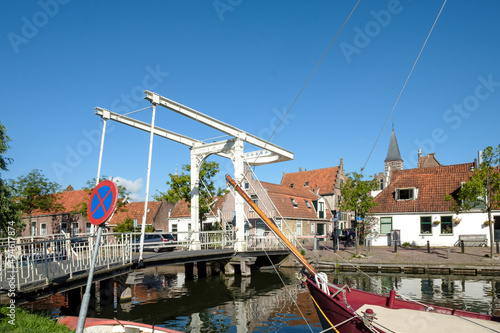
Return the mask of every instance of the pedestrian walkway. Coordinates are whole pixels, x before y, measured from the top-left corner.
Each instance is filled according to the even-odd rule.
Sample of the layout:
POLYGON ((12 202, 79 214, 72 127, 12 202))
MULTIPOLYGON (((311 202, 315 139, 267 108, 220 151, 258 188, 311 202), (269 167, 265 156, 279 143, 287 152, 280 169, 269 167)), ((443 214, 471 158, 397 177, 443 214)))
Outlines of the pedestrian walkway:
MULTIPOLYGON (((305 257, 309 261, 314 263, 322 262, 320 263, 342 264, 346 263, 358 265, 368 265, 366 264, 393 266, 399 265, 404 266, 417 266, 422 265, 440 267, 472 267, 482 266, 490 268, 500 269, 500 258, 495 256, 493 259, 489 257, 490 253, 490 247, 465 247, 465 253, 461 253, 461 247, 431 247, 429 253, 426 247, 398 247, 397 252, 394 251, 394 247, 371 247, 370 252, 367 254, 367 248, 363 246, 359 246, 357 256, 355 247, 349 247, 345 248, 341 247, 339 251, 335 253, 330 246, 325 246, 321 243, 320 250, 306 249, 305 257)), ((293 258, 289 258, 283 265, 295 266, 293 262, 293 258)))

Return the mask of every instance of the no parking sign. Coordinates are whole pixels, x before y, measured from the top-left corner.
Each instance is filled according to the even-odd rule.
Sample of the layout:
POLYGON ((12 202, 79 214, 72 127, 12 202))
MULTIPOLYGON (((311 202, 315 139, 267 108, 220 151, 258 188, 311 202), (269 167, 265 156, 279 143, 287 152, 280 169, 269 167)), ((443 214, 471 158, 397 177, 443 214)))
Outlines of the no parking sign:
POLYGON ((99 225, 106 221, 113 213, 116 207, 118 196, 118 192, 117 185, 110 180, 104 180, 97 185, 92 192, 89 199, 87 211, 87 216, 90 222, 94 225, 99 225))

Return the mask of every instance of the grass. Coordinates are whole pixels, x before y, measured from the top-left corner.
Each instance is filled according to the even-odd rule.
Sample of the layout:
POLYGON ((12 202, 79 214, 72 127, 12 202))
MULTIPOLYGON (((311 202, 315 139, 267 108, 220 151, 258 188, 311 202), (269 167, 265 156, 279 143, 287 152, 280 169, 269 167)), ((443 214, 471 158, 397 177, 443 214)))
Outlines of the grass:
POLYGON ((33 332, 40 333, 68 333, 75 332, 64 325, 59 324, 55 321, 50 319, 50 318, 31 313, 19 307, 15 307, 15 313, 11 313, 11 310, 6 306, 2 306, 0 310, 0 333, 8 332, 17 333, 33 332))

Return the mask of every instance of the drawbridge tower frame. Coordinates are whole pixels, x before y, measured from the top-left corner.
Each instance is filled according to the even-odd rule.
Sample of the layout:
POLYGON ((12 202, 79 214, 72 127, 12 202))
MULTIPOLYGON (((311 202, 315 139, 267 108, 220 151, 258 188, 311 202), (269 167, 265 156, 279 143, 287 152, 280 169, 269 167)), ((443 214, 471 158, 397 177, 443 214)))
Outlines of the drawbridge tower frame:
MULTIPOLYGON (((99 107, 95 107, 95 114, 103 118, 103 130, 97 180, 99 178, 100 166, 102 158, 102 148, 104 140, 105 129, 107 120, 112 120, 134 128, 142 130, 150 133, 150 144, 145 206, 141 229, 141 244, 140 261, 142 257, 142 252, 149 191, 149 178, 150 174, 153 136, 156 135, 190 147, 191 179, 191 223, 193 230, 191 242, 192 250, 200 249, 199 233, 200 229, 199 218, 199 189, 200 183, 199 174, 201 165, 208 156, 214 154, 231 159, 234 166, 234 180, 240 184, 244 176, 244 161, 247 160, 249 164, 254 166, 280 162, 293 159, 293 153, 278 146, 230 125, 153 92, 145 91, 145 97, 152 105, 153 112, 151 124, 146 123, 99 107), (155 126, 155 118, 156 106, 161 106, 233 137, 232 139, 209 143, 198 140, 155 126), (244 147, 245 142, 260 148, 260 150, 244 153, 244 147)), ((244 203, 240 196, 235 196, 236 239, 235 250, 240 252, 246 250, 244 235, 244 203)))

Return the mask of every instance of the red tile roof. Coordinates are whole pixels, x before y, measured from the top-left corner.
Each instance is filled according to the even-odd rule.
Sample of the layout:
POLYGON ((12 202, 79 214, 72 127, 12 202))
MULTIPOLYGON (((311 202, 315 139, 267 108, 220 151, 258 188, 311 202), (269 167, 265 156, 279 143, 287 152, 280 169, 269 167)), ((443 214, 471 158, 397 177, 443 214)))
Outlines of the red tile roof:
MULTIPOLYGON (((111 219, 109 224, 113 226, 124 222, 128 218, 133 219, 131 220, 137 219, 139 225, 142 223, 142 219, 144 212, 144 202, 132 202, 124 205, 118 209, 116 211, 111 219)), ((162 203, 157 201, 148 201, 148 209, 149 211, 146 216, 146 224, 152 224, 155 217, 162 203)))
POLYGON ((390 213, 413 212, 443 212, 450 211, 451 202, 444 201, 445 194, 451 194, 455 191, 460 188, 462 182, 466 182, 472 175, 472 170, 475 163, 467 163, 463 164, 412 169, 393 171, 391 183, 380 193, 375 197, 375 201, 379 205, 371 209, 370 213, 390 213), (418 193, 417 198, 413 200, 395 200, 395 190, 399 188, 412 188, 410 187, 418 188, 418 193))
MULTIPOLYGON (((172 218, 191 217, 190 203, 187 201, 183 199, 183 200, 178 201, 175 205, 170 216, 172 218)), ((222 205, 224 202, 224 197, 215 197, 216 202, 215 203, 212 207, 213 212, 216 214, 218 213, 217 209, 222 210, 222 205)), ((211 211, 206 215, 211 216, 213 215, 211 211)))
MULTIPOLYGON (((313 220, 318 218, 312 201, 318 200, 321 197, 306 189, 298 188, 292 188, 285 186, 264 182, 262 182, 263 187, 266 189, 270 198, 281 215, 288 218, 309 219, 313 220), (292 201, 292 197, 297 204, 295 208, 292 201), (310 208, 307 207, 306 200, 310 203, 310 208)), ((326 214, 325 218, 329 220, 332 216, 326 201, 325 202, 325 210, 326 214)))
POLYGON ((334 193, 334 189, 339 166, 326 168, 306 171, 301 171, 292 173, 288 173, 283 176, 281 183, 281 185, 285 186, 290 187, 291 184, 294 184, 294 188, 304 188, 309 189, 315 192, 319 189, 318 194, 322 195, 334 193), (307 181, 309 186, 305 186, 307 181))
POLYGON ((69 191, 58 193, 56 195, 56 200, 55 202, 62 205, 62 210, 55 212, 39 211, 39 210, 32 212, 32 216, 36 216, 56 214, 69 213, 75 212, 81 208, 80 205, 88 202, 91 192, 87 190, 79 190, 75 191, 69 191))

